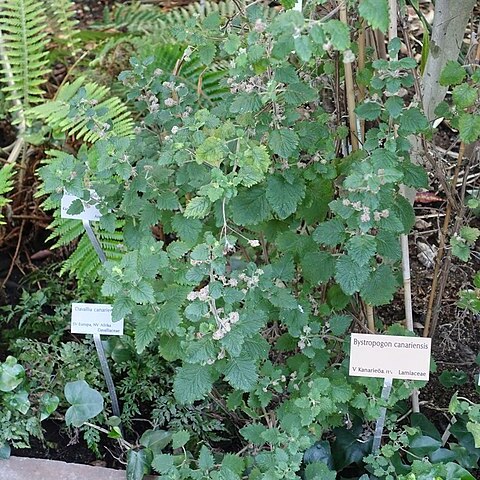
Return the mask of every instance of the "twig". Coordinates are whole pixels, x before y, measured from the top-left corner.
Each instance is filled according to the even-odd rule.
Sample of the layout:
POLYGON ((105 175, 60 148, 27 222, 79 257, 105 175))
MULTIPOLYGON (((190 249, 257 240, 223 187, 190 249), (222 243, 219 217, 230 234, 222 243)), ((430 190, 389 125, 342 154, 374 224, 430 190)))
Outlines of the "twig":
MULTIPOLYGON (((448 229, 451 213, 454 206, 450 200, 447 205, 443 226, 441 231, 439 244, 433 276, 431 291, 429 298, 425 320, 425 325, 423 335, 425 337, 429 336, 434 331, 430 332, 433 308, 438 282, 441 262, 445 251, 445 241, 448 233, 448 229)), ((452 186, 456 185, 465 150, 465 144, 462 142, 460 146, 457 164, 451 184, 452 186)), ((454 197, 451 194, 450 197, 454 197)))
POLYGON ((11 275, 18 255, 21 244, 22 237, 23 233, 23 229, 25 224, 25 220, 23 220, 21 224, 20 230, 19 234, 15 251, 11 261, 9 269, 2 283, 1 288, 4 288, 11 275))

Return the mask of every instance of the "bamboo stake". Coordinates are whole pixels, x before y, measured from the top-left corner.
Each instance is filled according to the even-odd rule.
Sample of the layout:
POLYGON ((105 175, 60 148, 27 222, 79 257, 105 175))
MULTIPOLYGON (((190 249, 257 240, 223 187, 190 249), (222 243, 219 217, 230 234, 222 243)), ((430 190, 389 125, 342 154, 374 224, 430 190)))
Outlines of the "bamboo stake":
MULTIPOLYGON (((355 94, 353 78, 352 65, 351 63, 344 63, 346 93, 349 120, 349 124, 352 150, 354 151, 358 150, 359 146, 357 135, 357 124, 355 112, 355 94)), ((340 7, 340 19, 344 24, 348 24, 347 17, 347 11, 345 3, 342 3, 340 7)))
MULTIPOLYGON (((402 257, 402 270, 404 293, 404 305, 407 330, 414 331, 413 324, 412 294, 411 287, 411 273, 409 255, 408 234, 401 234, 400 238, 402 257)), ((396 0, 389 0, 389 27, 388 32, 390 41, 398 36, 397 5, 396 0)), ((411 396, 412 406, 412 411, 417 414, 420 411, 419 406, 419 397, 418 390, 414 389, 411 396)), ((405 197, 407 197, 406 187, 402 185, 399 192, 405 197)), ((392 60, 398 60, 398 55, 397 54, 392 60)))
MULTIPOLYGON (((347 104, 349 119, 349 125, 352 151, 356 151, 359 149, 357 121, 355 110, 355 94, 353 77, 352 64, 348 62, 344 62, 345 81, 347 104)), ((366 304, 367 324, 371 333, 375 332, 374 316, 373 307, 370 305, 366 304)), ((347 11, 345 3, 342 3, 340 7, 340 19, 344 24, 348 24, 347 15, 347 11)))

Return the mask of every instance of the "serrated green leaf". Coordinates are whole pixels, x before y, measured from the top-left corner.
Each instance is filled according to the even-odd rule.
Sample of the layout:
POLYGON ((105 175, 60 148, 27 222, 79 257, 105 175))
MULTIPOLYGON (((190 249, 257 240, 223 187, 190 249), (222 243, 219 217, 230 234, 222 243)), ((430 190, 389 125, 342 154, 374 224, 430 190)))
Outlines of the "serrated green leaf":
POLYGON ((283 158, 288 158, 296 151, 298 144, 298 135, 294 131, 289 129, 284 128, 275 130, 270 134, 268 144, 274 153, 283 158))
POLYGON ((333 48, 340 51, 344 51, 350 47, 350 34, 348 26, 339 20, 330 20, 323 25, 323 31, 328 35, 333 48))
POLYGON ((355 112, 359 118, 372 121, 377 119, 381 113, 381 107, 378 103, 371 101, 365 102, 357 107, 356 106, 355 112))
POLYGON ((268 178, 267 184, 266 197, 272 209, 281 220, 285 219, 295 212, 299 203, 305 197, 305 184, 300 178, 292 184, 287 181, 282 175, 273 175, 268 178))
POLYGON ((444 86, 455 85, 459 84, 463 81, 466 76, 466 72, 464 68, 456 61, 447 61, 446 65, 441 73, 439 81, 440 85, 444 86))
POLYGON ((461 113, 458 123, 460 138, 464 143, 469 144, 475 142, 480 136, 480 115, 465 113, 461 113))
POLYGON ((471 253, 470 251, 470 247, 466 244, 464 240, 458 237, 453 237, 450 239, 450 243, 452 250, 452 254, 466 263, 470 258, 471 253))
POLYGON ((284 96, 285 102, 294 106, 298 106, 314 101, 318 96, 315 90, 303 82, 297 82, 289 85, 285 91, 284 96))
POLYGON ((385 107, 387 111, 392 118, 398 118, 401 114, 403 110, 404 106, 404 100, 400 97, 395 95, 388 98, 385 103, 385 107))
POLYGON ((475 227, 465 226, 460 229, 460 235, 469 245, 473 245, 477 240, 480 236, 480 230, 475 227))
POLYGON ((410 108, 407 110, 405 110, 403 114, 400 118, 400 128, 404 134, 408 134, 419 133, 428 129, 429 125, 428 121, 426 118, 418 108, 410 108))
POLYGON ((210 43, 199 47, 198 52, 200 60, 204 65, 210 65, 215 57, 216 52, 216 48, 214 44, 210 43))
POLYGON ((201 219, 205 218, 209 212, 211 204, 210 200, 206 197, 201 196, 197 196, 189 201, 184 212, 184 216, 188 218, 201 219))
POLYGON ((232 211, 232 220, 238 225, 256 225, 268 219, 271 214, 271 210, 266 197, 265 187, 260 185, 240 191, 238 195, 231 200, 230 204, 232 211))
POLYGON ((367 304, 374 306, 384 305, 392 301, 392 300, 397 288, 397 281, 390 268, 386 265, 380 265, 373 273, 364 284, 360 291, 360 294, 367 304))
POLYGON ((478 97, 478 89, 471 86, 465 83, 462 83, 454 88, 452 94, 453 103, 460 109, 464 109, 474 105, 478 97))
POLYGON ((338 258, 335 269, 335 279, 346 294, 351 295, 356 292, 360 291, 369 276, 369 269, 364 266, 360 266, 350 255, 343 255, 338 258))
POLYGON ((157 332, 156 323, 154 317, 151 315, 140 315, 136 317, 135 336, 135 342, 137 353, 141 354, 149 344, 153 341, 156 336, 157 332))
POLYGON ((153 288, 151 284, 142 280, 136 284, 131 285, 129 289, 129 293, 132 300, 137 303, 141 304, 154 303, 155 301, 154 292, 153 288))
POLYGON ((203 445, 200 450, 198 465, 201 470, 205 471, 213 468, 215 464, 214 458, 212 454, 208 448, 204 445, 203 445))
POLYGON ((175 377, 174 384, 174 395, 178 402, 182 404, 190 404, 205 397, 209 393, 213 386, 214 378, 211 366, 205 366, 193 364, 184 364, 178 371, 175 377))
POLYGON ((301 35, 294 38, 294 47, 297 54, 301 61, 305 62, 309 61, 312 55, 312 47, 310 37, 306 35, 301 35))
POLYGON ((427 188, 429 183, 428 175, 424 167, 412 163, 408 161, 404 161, 402 165, 403 176, 402 183, 407 186, 412 187, 417 189, 422 188, 427 188))
POLYGON ((358 8, 360 14, 367 22, 373 29, 378 29, 385 33, 387 31, 389 24, 389 17, 388 0, 361 0, 358 8))
POLYGON ((209 137, 196 149, 196 161, 199 163, 207 163, 213 166, 220 166, 224 157, 226 153, 225 143, 222 139, 214 137, 209 137))
POLYGON ((323 222, 319 225, 315 230, 312 236, 314 241, 320 244, 327 246, 335 246, 341 243, 345 240, 346 236, 346 228, 343 222, 338 219, 334 219, 323 222))
POLYGON ((354 236, 347 242, 346 246, 349 256, 353 258, 358 265, 366 265, 375 254, 376 252, 376 244, 375 237, 371 235, 366 234, 364 235, 358 235, 354 236))
POLYGON ((258 378, 255 362, 248 358, 239 357, 235 358, 231 358, 228 362, 224 372, 225 378, 233 388, 244 391, 251 391, 256 385, 258 378))
POLYGON ((353 320, 351 316, 345 315, 333 315, 329 320, 329 325, 333 335, 340 336, 344 334, 350 326, 353 320))
POLYGON ((393 233, 388 231, 380 230, 376 237, 377 247, 377 254, 384 258, 389 259, 393 261, 398 261, 401 257, 401 250, 400 246, 399 237, 393 233))
POLYGON ((334 275, 335 267, 335 259, 329 252, 308 252, 301 258, 301 266, 304 279, 314 285, 326 282, 334 275))

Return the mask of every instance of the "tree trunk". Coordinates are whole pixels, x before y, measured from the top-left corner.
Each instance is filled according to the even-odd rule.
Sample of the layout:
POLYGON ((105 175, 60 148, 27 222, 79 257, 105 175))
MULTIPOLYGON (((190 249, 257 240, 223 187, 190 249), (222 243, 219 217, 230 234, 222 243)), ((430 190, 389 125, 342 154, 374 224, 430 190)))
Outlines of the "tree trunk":
POLYGON ((435 119, 434 111, 437 106, 445 97, 447 91, 447 87, 442 87, 439 83, 440 74, 448 60, 457 61, 467 25, 477 0, 436 0, 432 32, 432 37, 430 41, 430 48, 426 65, 423 77, 423 106, 426 115, 430 122, 435 119))

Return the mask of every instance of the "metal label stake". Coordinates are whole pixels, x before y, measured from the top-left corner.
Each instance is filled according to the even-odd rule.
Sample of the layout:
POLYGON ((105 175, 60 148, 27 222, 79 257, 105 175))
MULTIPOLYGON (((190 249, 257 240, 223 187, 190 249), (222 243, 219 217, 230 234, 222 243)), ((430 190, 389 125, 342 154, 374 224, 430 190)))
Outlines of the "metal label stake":
MULTIPOLYGON (((382 407, 381 409, 379 418, 377 419, 373 442, 372 453, 376 453, 380 448, 383 431, 385 422, 386 414, 386 407, 382 407)), ((389 377, 384 379, 384 382, 381 395, 381 400, 388 401, 392 388, 393 378, 389 377)))
MULTIPOLYGON (((112 411, 115 416, 120 417, 120 410, 113 380, 106 356, 101 339, 100 334, 93 334, 93 338, 100 363, 110 396, 112 404, 112 411)), ((83 226, 91 243, 102 264, 106 261, 106 256, 90 224, 89 220, 82 219, 83 226)))

